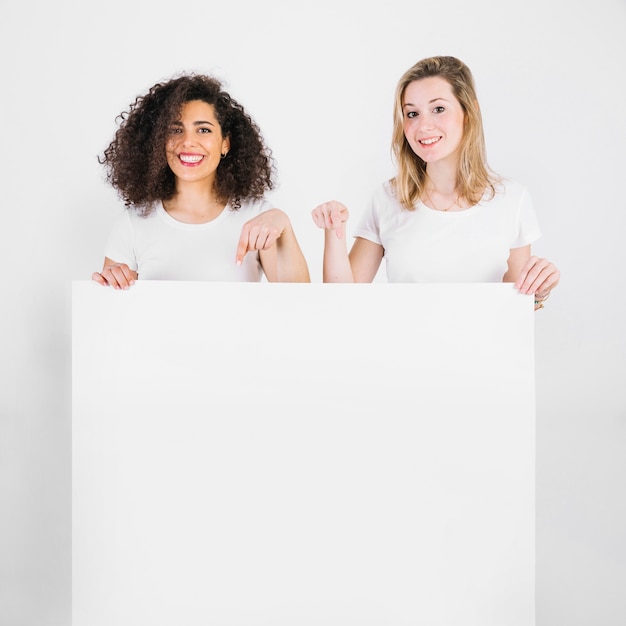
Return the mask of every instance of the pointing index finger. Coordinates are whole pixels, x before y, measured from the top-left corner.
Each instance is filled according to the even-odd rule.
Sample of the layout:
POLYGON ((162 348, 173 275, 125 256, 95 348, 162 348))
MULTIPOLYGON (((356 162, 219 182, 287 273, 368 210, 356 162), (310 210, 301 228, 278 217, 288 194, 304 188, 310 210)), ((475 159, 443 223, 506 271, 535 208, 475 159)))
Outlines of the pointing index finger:
POLYGON ((241 265, 245 256, 249 250, 248 239, 249 235, 245 225, 244 226, 237 246, 236 255, 236 265, 239 266, 241 265))

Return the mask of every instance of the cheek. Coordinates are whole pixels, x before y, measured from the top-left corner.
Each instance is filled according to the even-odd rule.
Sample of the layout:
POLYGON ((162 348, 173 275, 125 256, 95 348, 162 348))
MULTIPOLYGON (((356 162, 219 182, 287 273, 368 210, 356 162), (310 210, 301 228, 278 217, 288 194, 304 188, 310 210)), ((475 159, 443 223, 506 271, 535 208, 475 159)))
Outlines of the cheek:
POLYGON ((415 128, 410 124, 404 124, 404 136, 406 141, 409 145, 414 152, 419 144, 415 137, 415 128))
POLYGON ((170 168, 174 167, 178 163, 178 159, 175 147, 172 142, 168 142, 165 147, 165 159, 170 168))

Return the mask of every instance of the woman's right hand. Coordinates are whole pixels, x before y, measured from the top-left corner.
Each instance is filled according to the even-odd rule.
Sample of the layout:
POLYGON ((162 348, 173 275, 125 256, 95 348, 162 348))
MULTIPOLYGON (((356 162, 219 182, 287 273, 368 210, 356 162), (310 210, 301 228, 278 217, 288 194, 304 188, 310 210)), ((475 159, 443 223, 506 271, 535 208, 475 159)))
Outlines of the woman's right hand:
POLYGON ((341 239, 345 233, 344 223, 348 221, 349 215, 348 209, 344 205, 337 201, 332 201, 321 204, 312 211, 312 216, 315 223, 318 227, 322 229, 335 231, 337 238, 341 239))
POLYGON ((101 272, 95 272, 91 275, 93 280, 104 286, 111 286, 115 289, 127 289, 134 284, 138 276, 137 272, 131 270, 127 264, 113 262, 106 258, 104 266, 101 272))

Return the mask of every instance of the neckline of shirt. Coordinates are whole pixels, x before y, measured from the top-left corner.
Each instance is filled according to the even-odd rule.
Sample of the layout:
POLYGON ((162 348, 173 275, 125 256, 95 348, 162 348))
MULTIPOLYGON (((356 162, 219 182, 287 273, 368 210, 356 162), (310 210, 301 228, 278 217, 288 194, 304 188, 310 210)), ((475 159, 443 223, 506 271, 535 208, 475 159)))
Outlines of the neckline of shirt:
POLYGON ((181 229, 190 230, 195 230, 211 228, 223 220, 228 212, 230 211, 230 203, 227 203, 218 216, 209 221, 201 223, 188 223, 180 221, 171 216, 165 209, 161 201, 157 205, 156 209, 158 216, 171 226, 181 229))
POLYGON ((448 215, 468 215, 474 213, 480 209, 482 205, 482 201, 465 209, 454 211, 445 211, 437 210, 432 208, 427 205, 420 199, 417 202, 416 208, 422 208, 429 212, 433 214, 448 215))

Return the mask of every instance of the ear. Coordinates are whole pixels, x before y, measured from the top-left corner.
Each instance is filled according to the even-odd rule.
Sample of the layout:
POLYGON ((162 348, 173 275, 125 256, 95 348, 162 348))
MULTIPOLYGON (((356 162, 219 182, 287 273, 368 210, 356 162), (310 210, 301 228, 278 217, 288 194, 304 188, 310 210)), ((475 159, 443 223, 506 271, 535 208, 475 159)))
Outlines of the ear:
POLYGON ((221 154, 224 155, 230 150, 230 136, 229 138, 228 136, 223 138, 222 145, 221 154))

